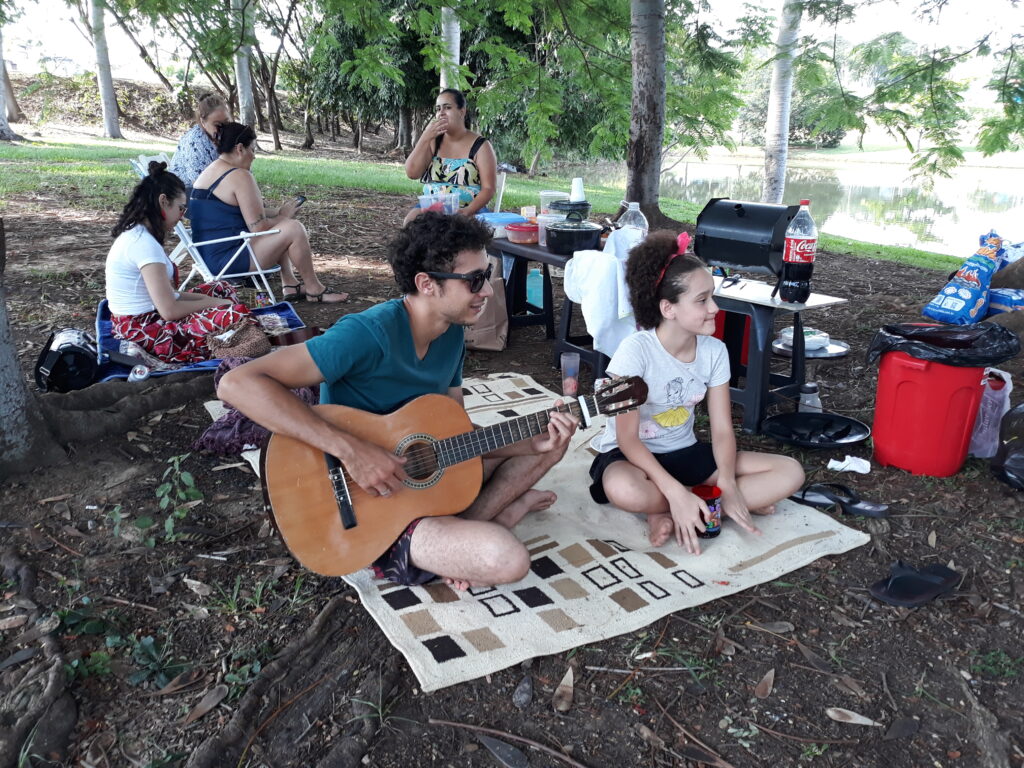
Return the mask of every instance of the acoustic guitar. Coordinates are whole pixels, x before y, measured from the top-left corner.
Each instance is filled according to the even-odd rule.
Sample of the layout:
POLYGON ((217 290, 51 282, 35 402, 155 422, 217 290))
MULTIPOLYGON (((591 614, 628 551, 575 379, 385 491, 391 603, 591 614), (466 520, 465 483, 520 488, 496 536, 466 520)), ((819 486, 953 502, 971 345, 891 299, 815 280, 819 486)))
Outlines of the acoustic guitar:
POLYGON ((558 407, 484 427, 474 428, 465 410, 450 396, 433 394, 419 397, 391 414, 378 415, 343 406, 315 405, 318 415, 350 434, 406 458, 404 469, 408 477, 403 488, 385 498, 366 492, 352 480, 339 460, 299 440, 274 433, 261 453, 261 473, 266 504, 288 549, 305 567, 327 576, 345 575, 366 567, 385 552, 415 518, 457 514, 472 505, 483 483, 482 455, 547 431, 551 409, 575 416, 585 428, 596 414, 616 415, 637 407, 646 401, 648 387, 639 376, 611 380, 592 396, 580 397, 558 407))

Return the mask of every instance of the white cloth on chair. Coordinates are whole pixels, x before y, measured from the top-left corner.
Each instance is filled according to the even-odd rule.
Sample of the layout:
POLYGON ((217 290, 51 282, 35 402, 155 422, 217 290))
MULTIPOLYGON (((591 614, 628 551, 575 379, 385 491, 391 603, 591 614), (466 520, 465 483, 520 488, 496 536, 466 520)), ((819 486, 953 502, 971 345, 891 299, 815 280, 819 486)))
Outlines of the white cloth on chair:
POLYGON ((640 239, 639 232, 632 229, 620 229, 610 234, 603 251, 591 250, 577 251, 566 264, 564 276, 564 290, 567 298, 580 305, 588 333, 593 337, 595 349, 609 356, 613 354, 621 341, 635 331, 636 327, 625 279, 626 259, 629 251, 640 239))

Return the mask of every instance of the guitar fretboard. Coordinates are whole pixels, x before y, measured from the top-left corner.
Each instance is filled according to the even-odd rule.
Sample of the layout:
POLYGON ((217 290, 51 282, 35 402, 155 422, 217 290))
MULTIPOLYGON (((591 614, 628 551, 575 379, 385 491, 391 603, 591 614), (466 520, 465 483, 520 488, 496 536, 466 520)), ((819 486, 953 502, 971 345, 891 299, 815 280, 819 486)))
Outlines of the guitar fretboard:
MULTIPOLYGON (((529 439, 546 431, 550 420, 550 411, 566 413, 582 420, 582 409, 579 401, 573 401, 567 404, 525 416, 507 420, 501 423, 479 428, 438 441, 434 447, 439 467, 448 467, 512 444, 529 439)), ((590 396, 584 396, 578 400, 584 400, 590 416, 598 414, 597 398, 590 396)))

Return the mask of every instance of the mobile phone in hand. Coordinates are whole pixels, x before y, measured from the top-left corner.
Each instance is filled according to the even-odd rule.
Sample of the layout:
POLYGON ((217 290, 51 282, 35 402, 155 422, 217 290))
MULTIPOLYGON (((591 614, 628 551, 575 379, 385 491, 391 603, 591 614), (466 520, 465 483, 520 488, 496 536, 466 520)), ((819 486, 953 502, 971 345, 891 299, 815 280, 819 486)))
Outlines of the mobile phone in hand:
POLYGON ((295 199, 296 201, 296 209, 302 206, 307 199, 304 195, 296 195, 295 199))

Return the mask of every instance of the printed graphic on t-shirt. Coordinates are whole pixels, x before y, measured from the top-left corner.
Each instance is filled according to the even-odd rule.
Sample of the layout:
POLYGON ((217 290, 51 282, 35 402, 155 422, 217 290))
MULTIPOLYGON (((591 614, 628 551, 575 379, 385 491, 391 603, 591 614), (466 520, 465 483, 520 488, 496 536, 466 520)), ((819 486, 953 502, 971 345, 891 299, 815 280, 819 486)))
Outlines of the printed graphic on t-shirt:
POLYGON ((652 403, 651 421, 645 421, 641 424, 640 433, 642 439, 646 436, 653 437, 663 434, 668 430, 684 426, 691 419, 694 407, 704 399, 706 392, 706 386, 691 377, 676 377, 666 382, 664 397, 661 402, 652 403))

